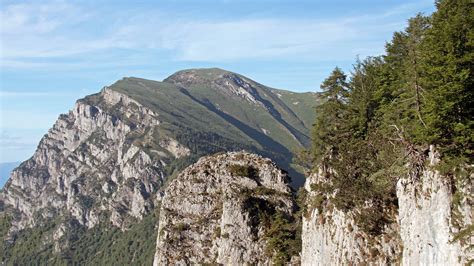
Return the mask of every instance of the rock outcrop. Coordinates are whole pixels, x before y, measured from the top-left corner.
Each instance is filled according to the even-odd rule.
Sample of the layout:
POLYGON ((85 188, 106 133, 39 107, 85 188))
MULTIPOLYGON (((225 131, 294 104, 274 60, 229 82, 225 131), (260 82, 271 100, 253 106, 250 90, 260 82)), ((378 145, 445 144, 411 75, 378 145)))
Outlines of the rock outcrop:
POLYGON ((466 184, 457 184, 457 188, 463 188, 461 201, 454 203, 451 180, 432 168, 439 163, 439 156, 431 146, 427 163, 430 167, 423 171, 418 180, 414 181, 408 177, 400 179, 397 186, 397 193, 399 205, 399 211, 398 215, 400 227, 400 234, 403 245, 402 265, 465 265, 470 261, 474 260, 474 251, 471 246, 474 241, 474 235, 467 236, 467 239, 454 239, 461 229, 472 224, 472 185, 468 179, 466 184))
POLYGON ((273 254, 269 248, 267 231, 272 218, 278 213, 285 216, 291 216, 295 209, 292 193, 288 184, 288 176, 270 160, 257 155, 241 152, 234 152, 202 158, 193 165, 184 170, 177 178, 172 181, 166 189, 161 206, 157 246, 154 265, 220 263, 227 265, 258 264, 269 264, 273 254))
MULTIPOLYGON (((457 184, 462 190, 463 199, 453 203, 453 189, 449 179, 439 173, 434 167, 439 161, 439 156, 431 146, 427 160, 427 166, 415 179, 411 176, 400 178, 397 185, 398 211, 392 217, 395 222, 384 228, 384 233, 374 238, 360 230, 354 221, 354 211, 346 212, 335 209, 324 209, 322 213, 316 208, 309 206, 310 210, 303 219, 302 238, 302 252, 301 259, 302 265, 324 265, 357 264, 368 263, 374 265, 382 265, 395 263, 405 265, 464 265, 473 259, 474 255, 471 247, 474 238, 471 234, 456 240, 462 229, 472 226, 472 184, 457 184)), ((321 182, 324 176, 322 171, 309 177, 304 185, 311 200, 318 196, 311 188, 311 184, 321 182)))
POLYGON ((334 207, 314 208, 311 203, 314 198, 318 197, 317 193, 311 189, 311 185, 323 182, 328 182, 323 169, 312 175, 308 178, 305 184, 305 189, 308 193, 308 211, 303 214, 302 237, 302 246, 301 261, 302 265, 361 265, 365 264, 376 265, 385 265, 398 264, 401 251, 400 240, 398 233, 398 226, 393 224, 385 230, 385 234, 380 236, 373 236, 361 230, 355 221, 354 216, 357 214, 353 211, 345 212, 334 207))
POLYGON ((13 173, 2 194, 5 208, 10 208, 15 215, 12 229, 17 230, 33 226, 39 220, 61 215, 70 216, 81 224, 90 228, 98 223, 101 215, 107 213, 111 223, 119 227, 125 226, 130 219, 140 219, 153 208, 154 195, 163 181, 165 160, 186 155, 190 150, 171 139, 167 138, 152 140, 159 143, 166 143, 161 154, 151 153, 136 145, 132 139, 139 136, 144 139, 153 133, 154 128, 160 124, 158 114, 124 94, 105 88, 100 94, 91 96, 77 102, 73 109, 66 115, 61 115, 55 124, 43 138, 32 158, 20 165, 13 173))

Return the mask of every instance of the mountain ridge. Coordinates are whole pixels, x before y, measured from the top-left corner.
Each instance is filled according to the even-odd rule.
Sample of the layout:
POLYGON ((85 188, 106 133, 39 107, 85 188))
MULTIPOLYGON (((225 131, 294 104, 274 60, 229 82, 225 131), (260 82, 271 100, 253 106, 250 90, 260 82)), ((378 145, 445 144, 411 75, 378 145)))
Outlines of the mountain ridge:
MULTIPOLYGON (((191 69, 179 71, 165 78, 162 82, 133 77, 123 78, 107 88, 126 94, 151 108, 172 110, 172 115, 181 119, 185 119, 187 124, 192 124, 194 128, 205 129, 210 122, 220 122, 215 124, 221 129, 213 129, 221 134, 228 135, 222 131, 222 124, 231 124, 231 133, 239 138, 248 139, 266 150, 271 150, 280 145, 279 151, 288 157, 309 145, 310 130, 314 117, 313 107, 317 105, 321 100, 318 94, 307 93, 303 94, 281 90, 272 89, 236 73, 216 68, 211 68, 212 75, 209 79, 208 69, 191 69), (191 105, 199 109, 196 113, 205 114, 198 117, 184 109, 191 105), (213 117, 212 121, 204 121, 201 117, 213 117), (158 100, 160 105, 167 107, 157 106, 157 102, 150 102, 150 99, 158 100), (253 91, 251 95, 238 91, 253 91), (179 105, 172 105, 173 102, 179 102, 179 105), (185 118, 193 118, 192 122, 185 118), (161 98, 167 100, 159 101, 161 98), (238 77, 237 82, 234 77, 238 77), (147 98, 142 97, 146 94, 147 98)), ((287 170, 292 162, 286 161, 283 166, 287 170)), ((302 179, 302 175, 293 171, 292 175, 302 179)), ((303 185, 301 180, 296 186, 303 185)), ((270 154, 263 154, 274 158, 270 154)), ((277 160, 281 164, 283 159, 277 160)))

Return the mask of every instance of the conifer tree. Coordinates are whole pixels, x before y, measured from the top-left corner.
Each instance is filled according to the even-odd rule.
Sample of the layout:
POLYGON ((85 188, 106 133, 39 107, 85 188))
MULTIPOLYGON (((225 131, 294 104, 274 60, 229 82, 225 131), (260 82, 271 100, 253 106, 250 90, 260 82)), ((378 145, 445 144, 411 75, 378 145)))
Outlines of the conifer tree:
POLYGON ((355 65, 350 82, 350 95, 348 105, 351 127, 355 137, 367 138, 369 127, 375 115, 378 104, 376 98, 376 93, 380 82, 379 79, 381 68, 383 65, 383 60, 379 57, 370 57, 362 61, 358 59, 355 65))
POLYGON ((474 4, 469 0, 445 0, 436 2, 438 10, 433 14, 432 25, 428 32, 424 42, 423 53, 424 63, 427 71, 424 81, 427 85, 427 122, 430 131, 426 141, 435 143, 444 148, 444 153, 456 156, 472 157, 474 134, 474 124, 473 119, 474 113, 474 4))
POLYGON ((322 94, 326 101, 322 104, 313 129, 313 154, 315 159, 320 162, 324 158, 336 155, 338 148, 336 144, 341 136, 342 138, 341 131, 344 126, 344 122, 345 105, 347 101, 347 97, 349 92, 347 78, 343 71, 340 68, 336 67, 327 79, 322 83, 321 88, 323 90, 322 94))
POLYGON ((390 101, 383 111, 386 125, 395 126, 401 132, 394 132, 398 135, 403 135, 403 137, 413 142, 418 142, 423 139, 423 135, 425 132, 426 124, 423 118, 424 99, 425 95, 422 79, 424 74, 424 70, 421 58, 422 56, 421 46, 424 36, 429 25, 429 19, 419 14, 415 17, 410 19, 408 27, 402 32, 395 33, 391 43, 386 46, 387 53, 384 58, 389 70, 385 73, 391 77, 387 84, 391 97, 390 101))

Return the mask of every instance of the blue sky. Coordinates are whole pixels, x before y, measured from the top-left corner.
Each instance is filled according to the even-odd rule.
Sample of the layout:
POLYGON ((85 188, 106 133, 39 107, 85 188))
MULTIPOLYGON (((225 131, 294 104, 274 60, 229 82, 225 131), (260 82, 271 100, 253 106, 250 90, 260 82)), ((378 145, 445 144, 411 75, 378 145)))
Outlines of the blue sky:
POLYGON ((385 42, 391 39, 392 32, 405 28, 407 19, 419 12, 429 14, 434 11, 433 1, 418 0, 304 1, 289 0, 231 1, 188 1, 184 0, 154 1, 16 1, 0 0, 0 162, 21 161, 31 156, 41 138, 53 124, 59 114, 68 112, 78 98, 93 93, 125 76, 133 76, 157 80, 161 80, 178 70, 199 67, 219 67, 243 74, 268 86, 296 91, 316 91, 322 81, 336 65, 348 72, 356 56, 382 55, 385 42))

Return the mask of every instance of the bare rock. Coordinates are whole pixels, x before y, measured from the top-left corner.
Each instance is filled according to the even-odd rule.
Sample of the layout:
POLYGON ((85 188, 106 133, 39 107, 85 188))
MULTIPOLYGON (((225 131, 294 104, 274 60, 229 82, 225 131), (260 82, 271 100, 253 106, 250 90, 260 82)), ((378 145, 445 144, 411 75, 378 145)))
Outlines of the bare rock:
POLYGON ((201 158, 198 162, 184 170, 166 189, 161 206, 158 237, 154 265, 178 264, 182 265, 208 263, 220 263, 228 265, 255 264, 270 264, 272 253, 269 249, 265 233, 271 216, 278 212, 284 215, 291 215, 295 207, 292 198, 291 190, 288 185, 288 176, 273 163, 269 160, 257 155, 241 152, 233 152, 201 158))
MULTIPOLYGON (((175 140, 165 136, 161 139, 149 137, 160 123, 159 115, 126 95, 106 87, 98 94, 79 100, 68 114, 61 115, 53 126, 43 138, 32 158, 23 163, 14 171, 0 196, 0 201, 15 214, 11 231, 35 226, 39 219, 53 217, 60 215, 74 218, 81 226, 93 227, 106 217, 116 226, 124 228, 134 219, 140 219, 153 209, 156 193, 163 182, 165 164, 163 159, 171 159, 189 154, 189 150, 175 140), (147 151, 141 144, 133 141, 135 139, 151 139, 155 144, 164 143, 161 155, 147 151)), ((56 238, 63 236, 57 231, 56 238)))

